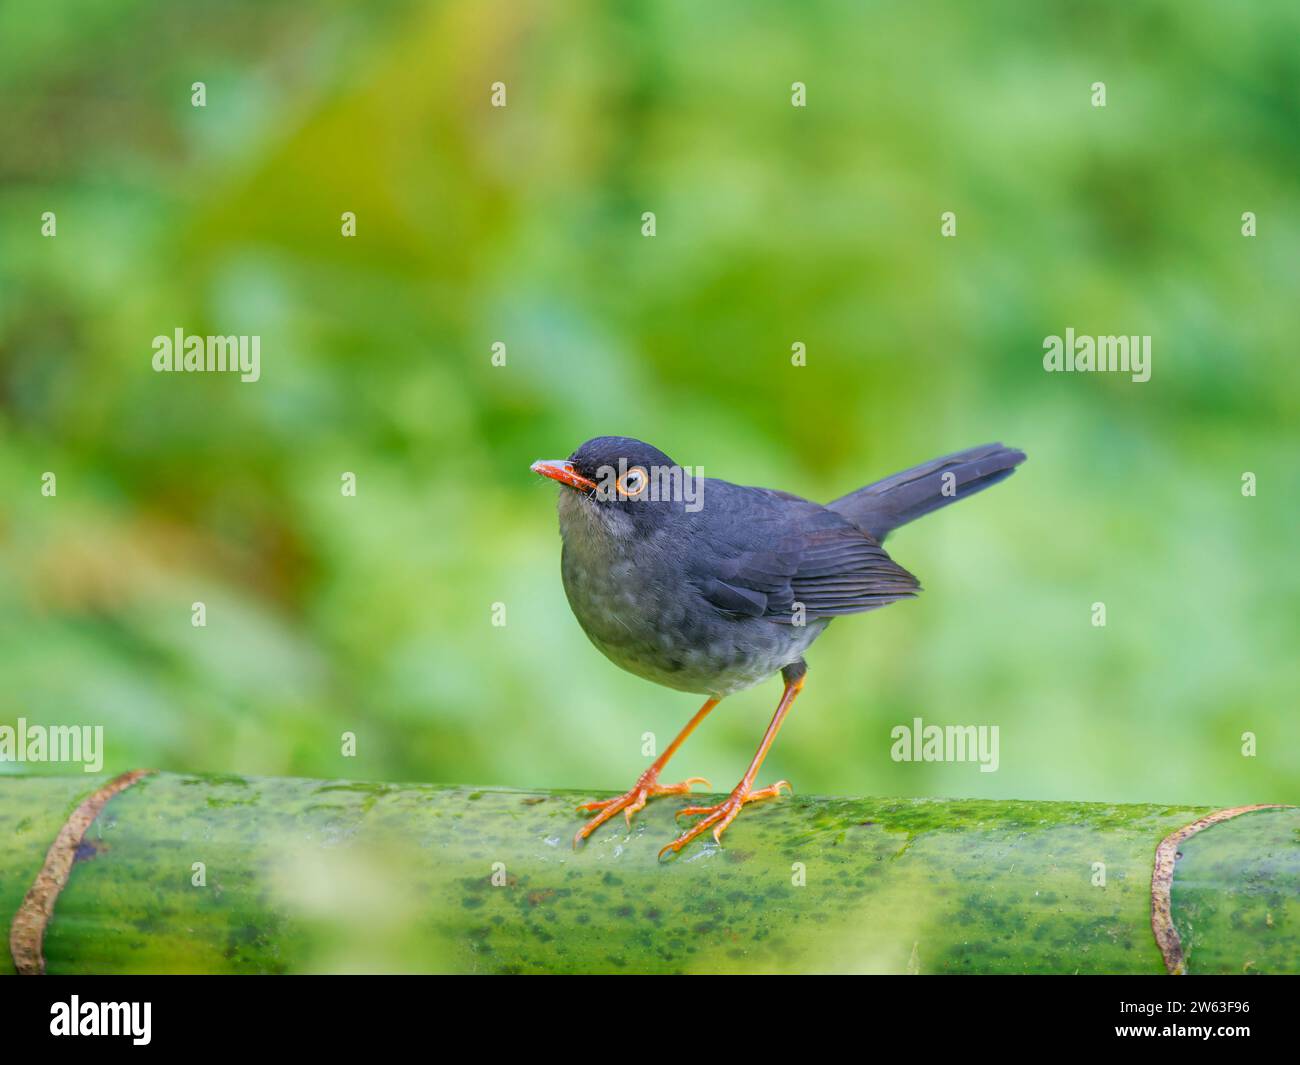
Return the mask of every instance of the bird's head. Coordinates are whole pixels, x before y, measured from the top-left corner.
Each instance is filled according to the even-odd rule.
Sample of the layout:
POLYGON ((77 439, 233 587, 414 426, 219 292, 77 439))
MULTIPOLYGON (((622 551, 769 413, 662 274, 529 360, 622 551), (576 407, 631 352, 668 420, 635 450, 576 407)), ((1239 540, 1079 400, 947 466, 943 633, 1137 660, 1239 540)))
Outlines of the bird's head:
POLYGON ((596 523, 614 536, 644 535, 671 519, 670 515, 683 510, 683 499, 689 502, 692 487, 686 472, 658 448, 630 437, 606 436, 589 439, 564 460, 539 460, 531 466, 532 471, 563 485, 559 502, 562 530, 580 520, 585 524, 596 523))

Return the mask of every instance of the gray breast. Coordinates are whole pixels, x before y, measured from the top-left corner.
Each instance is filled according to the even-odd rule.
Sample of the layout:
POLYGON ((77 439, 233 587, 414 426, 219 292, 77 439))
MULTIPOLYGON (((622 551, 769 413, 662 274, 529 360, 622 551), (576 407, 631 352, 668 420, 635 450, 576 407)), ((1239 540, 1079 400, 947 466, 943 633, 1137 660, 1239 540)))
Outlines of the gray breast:
POLYGON ((561 574, 572 611, 593 644, 615 664, 641 677, 678 690, 720 696, 745 689, 769 677, 798 658, 826 627, 826 619, 795 626, 760 618, 731 618, 703 600, 683 579, 684 567, 674 561, 673 543, 637 544, 634 550, 624 549, 618 537, 588 523, 598 520, 583 513, 566 514, 562 498, 561 517, 564 540, 561 574))

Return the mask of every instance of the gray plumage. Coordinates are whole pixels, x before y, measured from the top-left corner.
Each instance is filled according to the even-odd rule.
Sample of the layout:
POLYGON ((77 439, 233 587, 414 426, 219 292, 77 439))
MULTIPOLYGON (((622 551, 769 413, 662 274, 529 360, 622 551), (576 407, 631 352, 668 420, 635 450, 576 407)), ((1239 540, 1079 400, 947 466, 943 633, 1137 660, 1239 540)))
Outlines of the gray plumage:
MULTIPOLYGON (((682 498, 663 500, 612 498, 571 486, 561 487, 559 502, 563 584, 574 615, 592 642, 612 661, 630 672, 675 689, 720 697, 748 687, 788 667, 802 668, 802 655, 834 617, 867 611, 918 594, 918 580, 888 556, 880 541, 895 527, 1006 478, 1025 454, 993 444, 934 460, 861 489, 824 506, 787 493, 705 479, 700 509, 693 511, 682 498)), ((567 461, 580 476, 596 480, 602 468, 674 468, 669 457, 643 442, 623 437, 600 437, 583 444, 567 461)))
POLYGON ((867 486, 827 504, 828 508, 846 517, 881 543, 892 530, 961 498, 965 498, 1007 478, 1026 457, 1022 451, 994 443, 971 448, 924 463, 867 486), (945 482, 944 474, 951 474, 951 479, 945 482))

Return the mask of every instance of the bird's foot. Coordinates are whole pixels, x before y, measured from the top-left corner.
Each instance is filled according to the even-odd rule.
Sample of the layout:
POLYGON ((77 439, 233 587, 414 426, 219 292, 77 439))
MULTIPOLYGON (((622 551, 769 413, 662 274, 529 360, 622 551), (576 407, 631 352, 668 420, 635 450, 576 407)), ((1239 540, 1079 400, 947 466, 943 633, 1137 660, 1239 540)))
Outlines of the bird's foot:
POLYGON ((576 808, 581 812, 599 811, 598 815, 585 824, 574 836, 575 848, 598 827, 620 811, 624 813, 627 823, 630 828, 633 814, 643 809, 650 798, 672 794, 689 794, 692 786, 696 784, 709 785, 705 778, 693 777, 676 784, 664 785, 659 783, 657 770, 652 767, 641 775, 631 789, 621 796, 610 799, 585 803, 576 808))
POLYGON ((746 785, 739 786, 721 803, 714 806, 688 806, 678 811, 676 816, 695 816, 704 815, 702 819, 659 851, 660 859, 669 852, 679 852, 684 846, 707 830, 711 828, 715 842, 720 844, 722 834, 736 817, 745 804, 779 797, 782 786, 794 793, 789 781, 782 780, 773 785, 752 791, 746 785))

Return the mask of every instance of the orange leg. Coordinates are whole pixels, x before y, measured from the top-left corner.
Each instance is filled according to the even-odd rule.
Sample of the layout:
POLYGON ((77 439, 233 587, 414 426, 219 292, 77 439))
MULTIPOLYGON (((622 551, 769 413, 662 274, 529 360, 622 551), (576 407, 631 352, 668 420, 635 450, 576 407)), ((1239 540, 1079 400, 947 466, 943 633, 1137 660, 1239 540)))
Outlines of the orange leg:
POLYGON ((704 815, 702 819, 660 851, 661 858, 670 851, 677 853, 688 843, 710 828, 716 842, 720 843, 722 834, 735 818, 746 803, 778 797, 783 786, 793 791, 788 781, 781 781, 767 787, 752 791, 753 782, 780 728, 784 718, 803 686, 806 671, 801 662, 784 670, 785 688, 773 718, 745 775, 726 800, 715 806, 688 806, 679 811, 677 816, 689 815, 694 816, 704 815))
POLYGON ((680 783, 669 785, 659 785, 658 775, 676 751, 720 700, 712 697, 701 708, 656 761, 644 771, 630 790, 617 798, 581 804, 577 809, 583 812, 600 811, 598 815, 583 826, 574 837, 575 848, 598 827, 621 810, 630 828, 633 814, 644 808, 649 798, 667 794, 689 794, 692 784, 709 785, 704 778, 692 777, 680 783))

